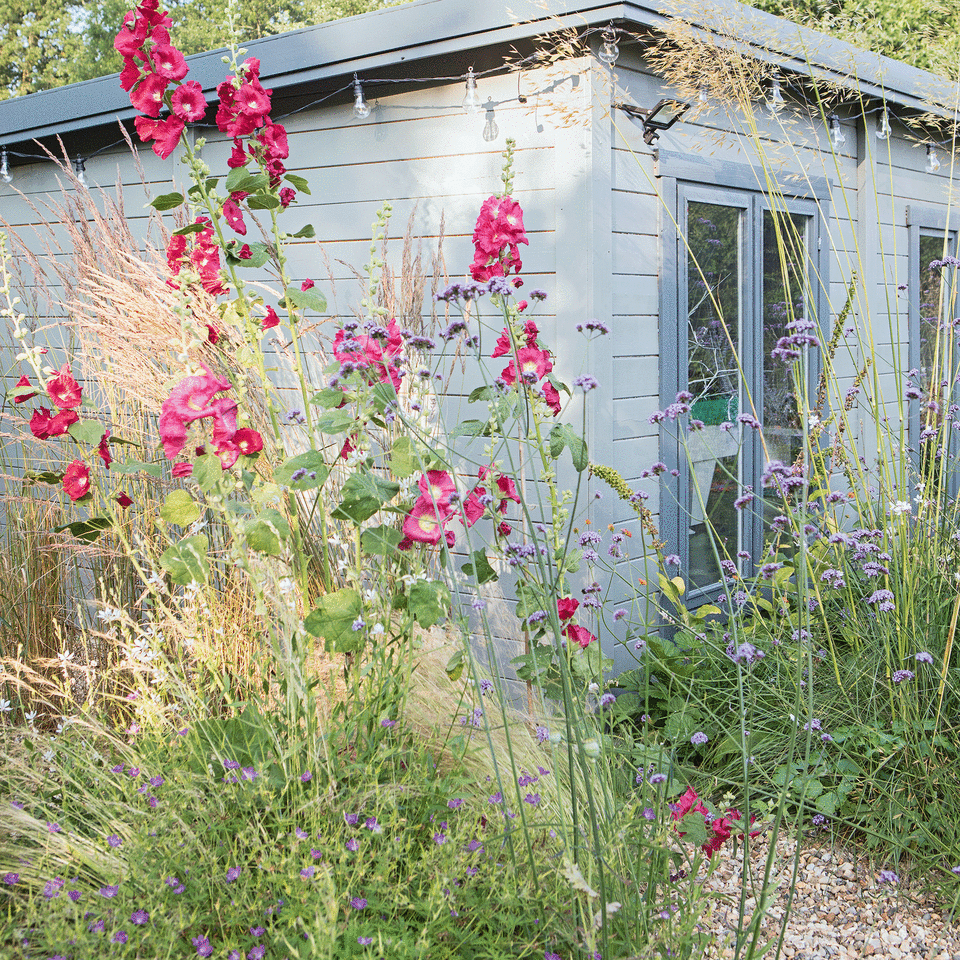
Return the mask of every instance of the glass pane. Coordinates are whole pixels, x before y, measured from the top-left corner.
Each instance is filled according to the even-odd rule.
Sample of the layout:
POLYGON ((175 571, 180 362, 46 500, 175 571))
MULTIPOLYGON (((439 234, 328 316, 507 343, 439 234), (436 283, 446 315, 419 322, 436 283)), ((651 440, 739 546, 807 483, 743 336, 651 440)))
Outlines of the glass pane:
MULTIPOLYGON (((802 431, 800 411, 804 404, 801 386, 795 383, 794 365, 772 356, 779 340, 790 333, 786 326, 797 320, 814 320, 806 315, 808 230, 810 218, 806 215, 765 212, 763 218, 763 376, 761 406, 761 419, 766 450, 760 454, 762 459, 792 465, 802 453, 802 431)), ((776 491, 766 490, 764 494, 767 521, 781 512, 781 500, 776 491)))
POLYGON ((688 435, 688 451, 692 465, 687 506, 689 529, 688 579, 693 586, 704 587, 720 581, 720 572, 711 541, 711 528, 722 556, 734 556, 739 548, 737 512, 733 504, 740 494, 739 467, 740 429, 736 419, 739 409, 741 372, 737 357, 740 349, 743 276, 740 256, 743 212, 740 208, 690 201, 687 210, 688 263, 687 268, 688 344, 687 388, 693 396, 691 418, 704 422, 704 429, 688 435))

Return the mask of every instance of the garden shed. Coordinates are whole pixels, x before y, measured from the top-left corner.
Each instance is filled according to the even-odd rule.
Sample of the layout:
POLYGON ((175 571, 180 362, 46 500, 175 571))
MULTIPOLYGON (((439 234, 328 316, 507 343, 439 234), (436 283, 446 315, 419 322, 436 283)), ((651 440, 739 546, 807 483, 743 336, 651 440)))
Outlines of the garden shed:
MULTIPOLYGON (((342 291, 368 256, 371 225, 383 200, 393 203, 395 235, 415 209, 414 229, 428 247, 444 231, 443 255, 449 281, 463 277, 473 256, 471 233, 481 202, 498 190, 505 140, 516 140, 514 196, 522 203, 530 247, 523 250, 525 284, 548 294, 537 315, 561 380, 592 375, 598 388, 575 396, 566 414, 573 425, 583 416, 591 461, 614 467, 643 501, 692 598, 715 596, 721 574, 704 529, 707 515, 746 567, 759 559, 765 515, 733 509, 748 487, 759 492, 768 461, 793 462, 802 430, 789 369, 770 357, 791 322, 808 319, 826 344, 853 283, 853 306, 835 363, 839 377, 852 387, 868 350, 875 351, 869 379, 891 402, 887 414, 904 422, 902 450, 921 441, 920 392, 911 400, 908 372, 930 366, 928 265, 957 251, 950 145, 956 132, 956 90, 944 97, 944 80, 730 1, 669 10, 648 2, 467 3, 462 0, 417 0, 407 4, 250 43, 246 55, 260 59, 263 86, 273 89, 273 115, 289 131, 290 169, 308 179, 312 193, 300 196, 290 218, 317 231, 291 246, 291 273, 328 288, 328 266, 342 291), (674 403, 679 392, 703 427, 683 446, 658 412, 674 403), (610 334, 585 339, 576 327, 597 318, 610 334), (681 116, 665 130, 648 111, 664 100, 659 120, 681 116), (766 439, 739 418, 759 419, 766 439)), ((0 146, 4 151, 0 217, 25 240, 48 195, 59 193, 63 174, 39 149, 66 155, 87 180, 111 194, 120 183, 134 232, 147 229, 138 171, 117 124, 131 128, 135 112, 114 76, 0 102, 0 146)), ((643 555, 644 531, 635 509, 594 476, 587 480, 592 528, 630 531, 630 558, 620 562, 624 597, 657 580, 658 558, 643 555)), ((145 179, 155 196, 185 175, 176 153, 164 161, 138 144, 145 179)), ((190 74, 210 97, 228 69, 219 51, 189 58, 190 74)), ((207 117, 202 156, 213 172, 225 172, 232 145, 207 117)), ((630 652, 611 643, 618 625, 610 623, 605 653, 626 668, 630 652)), ((895 454, 864 429, 862 457, 895 454)), ((11 352, 2 364, 8 391, 20 374, 11 352)))

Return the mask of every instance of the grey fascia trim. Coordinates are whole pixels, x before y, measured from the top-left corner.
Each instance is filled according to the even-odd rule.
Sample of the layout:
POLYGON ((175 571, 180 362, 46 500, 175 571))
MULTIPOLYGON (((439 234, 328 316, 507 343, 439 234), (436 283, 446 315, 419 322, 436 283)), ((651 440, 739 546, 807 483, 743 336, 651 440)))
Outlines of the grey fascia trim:
MULTIPOLYGON (((660 31, 673 18, 654 4, 632 0, 608 2, 508 0, 482 5, 469 0, 414 0, 414 2, 249 42, 246 55, 261 59, 263 85, 278 91, 333 78, 476 50, 542 36, 566 28, 599 28, 612 20, 625 30, 660 31)), ((706 38, 803 76, 813 75, 854 91, 919 110, 929 110, 923 92, 944 88, 943 79, 892 60, 872 55, 850 45, 729 0, 714 0, 712 7, 699 13, 691 26, 706 38)), ((0 141, 7 145, 130 119, 137 116, 115 75, 0 102, 0 141)), ((188 57, 192 75, 209 95, 224 77, 223 49, 188 57)), ((956 111, 938 110, 944 116, 956 118, 956 111)))

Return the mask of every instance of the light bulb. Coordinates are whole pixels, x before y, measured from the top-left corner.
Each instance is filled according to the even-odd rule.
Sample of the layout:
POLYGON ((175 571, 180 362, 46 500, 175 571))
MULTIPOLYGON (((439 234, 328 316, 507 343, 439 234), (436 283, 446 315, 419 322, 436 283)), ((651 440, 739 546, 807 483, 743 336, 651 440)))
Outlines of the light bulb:
POLYGON ((847 141, 843 131, 839 118, 836 114, 831 114, 829 118, 830 137, 833 148, 837 150, 847 141))
POLYGON ((880 122, 876 131, 876 137, 881 140, 886 140, 891 132, 891 128, 887 109, 884 105, 882 112, 880 122))
POLYGON ((354 74, 353 86, 355 100, 354 98, 353 114, 358 119, 364 119, 370 115, 370 107, 365 101, 361 82, 358 79, 356 74, 354 74))
POLYGON ((462 104, 463 110, 468 113, 475 114, 480 110, 481 104, 478 94, 476 79, 472 65, 468 70, 466 78, 466 92, 462 104))
POLYGON ((781 90, 781 85, 779 79, 774 79, 771 84, 771 90, 768 104, 770 112, 775 116, 783 109, 785 102, 781 90))
POLYGON ((612 22, 603 30, 602 35, 603 43, 598 54, 599 60, 612 66, 619 57, 619 49, 616 42, 617 36, 617 31, 612 22))
POLYGON ((935 173, 939 171, 941 164, 935 148, 932 144, 928 144, 926 149, 927 155, 926 168, 926 172, 931 173, 935 173))
POLYGON ((87 183, 85 176, 85 164, 82 156, 78 155, 74 163, 75 176, 79 183, 83 185, 87 183))
POLYGON ((484 141, 489 142, 495 141, 499 135, 499 128, 495 120, 495 113, 492 98, 488 98, 486 105, 485 124, 482 134, 484 141))
POLYGON ((9 168, 8 153, 6 148, 2 148, 0 152, 0 178, 3 182, 8 183, 12 182, 13 178, 9 168))
POLYGON ((709 98, 706 85, 700 85, 698 92, 698 102, 700 106, 707 106, 709 103, 709 98))

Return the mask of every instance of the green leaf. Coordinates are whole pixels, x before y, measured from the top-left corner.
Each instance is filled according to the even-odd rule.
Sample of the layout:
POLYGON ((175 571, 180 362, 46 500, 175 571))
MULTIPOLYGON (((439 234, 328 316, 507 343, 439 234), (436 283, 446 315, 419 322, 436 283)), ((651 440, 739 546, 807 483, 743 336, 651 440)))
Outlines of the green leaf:
POLYGON ((288 521, 276 509, 267 509, 258 517, 246 524, 244 532, 248 546, 255 551, 272 556, 277 556, 281 554, 283 549, 283 542, 289 537, 290 531, 288 521))
POLYGON ((520 619, 525 619, 535 612, 545 608, 545 604, 540 591, 526 581, 521 580, 517 584, 515 593, 517 597, 516 616, 520 619))
POLYGON ((400 490, 400 485, 392 481, 382 480, 368 471, 358 471, 349 477, 342 487, 342 500, 331 515, 334 519, 349 520, 360 523, 372 516, 386 503, 392 499, 400 490))
POLYGON ((361 614, 362 606, 359 593, 354 588, 344 588, 334 593, 324 595, 317 606, 307 617, 304 622, 305 629, 313 635, 326 641, 326 650, 344 653, 360 650, 363 644, 363 634, 352 629, 353 624, 361 614))
POLYGON ((462 421, 457 425, 452 434, 452 438, 464 436, 474 437, 483 436, 488 436, 490 431, 490 426, 489 421, 483 421, 470 419, 462 421))
POLYGON ((307 224, 291 236, 296 239, 311 238, 315 237, 315 229, 311 224, 307 224))
POLYGON ((68 431, 71 437, 78 442, 90 446, 98 446, 104 434, 105 428, 98 421, 88 420, 83 420, 73 423, 68 427, 68 431))
POLYGON ((262 173, 251 173, 245 166, 232 169, 226 180, 225 187, 226 191, 231 194, 239 191, 251 193, 269 189, 269 177, 262 173))
POLYGON ((483 386, 474 389, 468 396, 468 403, 472 403, 481 400, 488 400, 497 396, 496 388, 489 386, 483 386))
POLYGON ((233 251, 239 251, 239 245, 228 251, 228 257, 231 263, 234 263, 239 266, 251 268, 259 268, 269 261, 270 257, 270 253, 266 244, 262 243, 250 243, 249 246, 251 254, 250 258, 241 258, 235 255, 233 251))
POLYGON ((510 663, 515 666, 518 678, 525 681, 535 681, 548 671, 553 658, 552 648, 547 644, 536 644, 530 652, 512 659, 510 663))
POLYGON ((247 197, 244 202, 250 210, 276 209, 281 206, 280 201, 277 197, 267 194, 253 194, 247 197))
POLYGON ((705 817, 701 812, 691 810, 680 819, 678 828, 684 835, 684 839, 697 847, 701 847, 708 840, 708 834, 705 817))
POLYGON ((210 566, 207 558, 208 542, 205 536, 198 535, 186 538, 164 551, 160 558, 160 564, 170 575, 174 583, 181 585, 187 585, 194 582, 204 583, 209 575, 210 566))
POLYGON ((581 472, 587 467, 589 462, 587 446, 583 438, 576 433, 569 424, 556 424, 552 429, 549 436, 550 448, 550 455, 557 460, 565 446, 570 450, 573 464, 577 471, 581 472))
POLYGON ((26 471, 24 474, 24 483, 43 483, 53 485, 57 485, 62 483, 64 472, 44 471, 26 471))
POLYGON ((274 474, 274 482, 282 486, 287 486, 296 491, 304 491, 318 489, 323 486, 327 478, 329 471, 324 461, 322 454, 317 451, 308 451, 288 459, 277 468, 274 474), (307 472, 298 479, 293 481, 293 475, 302 470, 307 472))
POLYGON ((464 654, 462 646, 452 656, 445 667, 445 671, 447 675, 452 682, 459 680, 463 673, 465 665, 464 654))
POLYGON ((478 549, 472 553, 473 563, 465 564, 462 568, 465 573, 469 576, 475 577, 478 584, 483 584, 492 581, 498 580, 498 575, 495 569, 491 566, 483 549, 478 549))
POLYGON ((205 494, 214 492, 220 484, 223 478, 223 470, 220 458, 213 454, 206 454, 196 459, 194 463, 193 476, 205 494))
POLYGON ((316 421, 316 427, 321 433, 338 434, 346 432, 357 427, 356 417, 346 409, 332 409, 320 415, 316 421))
POLYGON ((173 235, 189 235, 198 233, 205 229, 206 225, 202 223, 192 223, 173 231, 173 235))
MULTIPOLYGON (((188 188, 187 195, 190 199, 196 202, 202 202, 203 196, 203 192, 199 184, 194 184, 188 188)), ((212 177, 205 179, 204 188, 207 193, 213 193, 216 189, 219 178, 212 177)))
POLYGON ((324 388, 313 395, 310 400, 311 403, 328 409, 340 407, 346 398, 344 392, 338 389, 328 388, 324 388))
POLYGON ((201 511, 199 506, 186 490, 175 490, 168 494, 163 505, 160 509, 160 516, 164 521, 181 526, 188 526, 200 517, 201 511))
POLYGON ((379 412, 383 412, 387 407, 395 406, 397 401, 397 396, 395 388, 391 382, 382 382, 372 385, 370 392, 370 396, 374 406, 379 412))
POLYGON ((450 601, 450 593, 445 584, 440 581, 430 581, 418 580, 411 585, 408 596, 408 609, 421 626, 428 628, 443 620, 449 611, 450 601))
POLYGON ((178 192, 173 192, 161 195, 152 200, 149 205, 159 211, 165 211, 175 209, 185 202, 184 196, 178 192))
POLYGON ((111 472, 127 475, 137 474, 142 472, 159 479, 162 475, 162 465, 154 463, 147 463, 136 460, 128 460, 122 463, 114 462, 111 466, 111 472))
POLYGON ((412 438, 406 435, 397 437, 392 445, 390 453, 390 467, 393 474, 402 479, 410 476, 415 472, 416 466, 412 438))
POLYGON ((287 181, 298 191, 310 195, 311 193, 308 181, 301 176, 287 172, 283 178, 287 181))
POLYGON ((97 539, 102 531, 112 526, 112 521, 106 517, 93 518, 83 521, 77 521, 55 527, 54 532, 69 531, 75 538, 83 542, 92 543, 97 539))
POLYGON ((322 314, 326 311, 327 305, 326 299, 314 286, 305 291, 295 284, 289 284, 283 293, 286 301, 302 309, 311 310, 318 314, 322 314))
POLYGON ((395 552, 403 537, 402 533, 394 528, 386 525, 381 525, 363 530, 360 541, 362 550, 368 555, 383 556, 392 556, 395 552))
POLYGON ((822 794, 816 798, 815 805, 817 810, 828 816, 834 816, 842 799, 833 791, 822 794))

